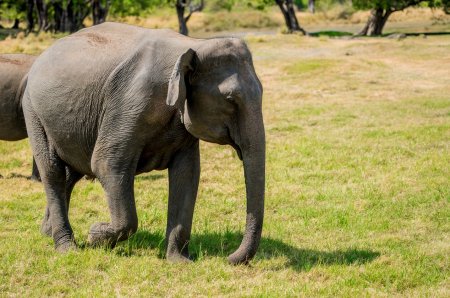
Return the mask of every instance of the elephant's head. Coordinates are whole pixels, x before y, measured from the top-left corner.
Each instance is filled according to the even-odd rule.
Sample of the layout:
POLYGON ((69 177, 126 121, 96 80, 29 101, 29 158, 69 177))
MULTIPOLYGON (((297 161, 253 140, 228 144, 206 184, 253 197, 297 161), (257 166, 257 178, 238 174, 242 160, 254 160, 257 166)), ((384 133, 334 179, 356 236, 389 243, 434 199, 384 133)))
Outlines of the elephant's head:
POLYGON ((244 42, 238 39, 214 39, 206 41, 195 50, 190 49, 179 57, 170 79, 167 100, 167 104, 178 107, 181 112, 181 118, 186 128, 193 136, 206 141, 221 144, 229 144, 236 150, 239 156, 243 160, 246 186, 247 204, 247 213, 245 234, 239 249, 229 256, 229 261, 234 264, 245 263, 254 256, 260 242, 264 212, 265 164, 265 136, 262 112, 262 86, 254 70, 251 54, 244 42))

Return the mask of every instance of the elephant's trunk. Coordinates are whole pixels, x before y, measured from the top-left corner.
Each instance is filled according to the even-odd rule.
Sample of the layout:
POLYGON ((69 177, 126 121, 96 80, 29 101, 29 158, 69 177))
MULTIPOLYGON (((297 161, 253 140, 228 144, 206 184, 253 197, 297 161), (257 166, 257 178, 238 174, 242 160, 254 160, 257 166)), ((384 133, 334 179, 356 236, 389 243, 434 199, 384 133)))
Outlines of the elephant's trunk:
POLYGON ((242 151, 246 187, 247 205, 246 227, 244 236, 239 248, 232 254, 228 258, 229 262, 233 264, 247 263, 256 253, 261 237, 264 213, 265 172, 265 136, 263 123, 261 113, 257 113, 258 119, 249 116, 240 126, 241 137, 239 146, 242 151))

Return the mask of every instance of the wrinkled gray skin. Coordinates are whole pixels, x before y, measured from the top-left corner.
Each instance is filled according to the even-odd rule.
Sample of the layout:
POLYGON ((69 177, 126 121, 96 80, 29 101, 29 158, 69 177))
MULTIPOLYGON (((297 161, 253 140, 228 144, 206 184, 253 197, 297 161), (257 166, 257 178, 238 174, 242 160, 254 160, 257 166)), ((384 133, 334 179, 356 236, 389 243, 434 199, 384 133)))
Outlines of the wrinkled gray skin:
POLYGON ((46 192, 53 238, 57 251, 66 251, 76 246, 67 211, 71 191, 75 183, 84 175, 97 177, 106 193, 111 217, 111 223, 96 223, 91 226, 88 241, 92 245, 114 246, 117 241, 124 240, 137 231, 138 223, 133 188, 135 175, 153 170, 169 169, 169 200, 166 236, 167 258, 172 261, 187 261, 193 214, 199 180, 199 139, 220 144, 228 144, 235 148, 243 162, 246 183, 247 203, 246 229, 241 245, 228 259, 232 264, 245 263, 255 255, 261 236, 264 208, 265 168, 265 135, 261 109, 262 87, 255 73, 250 52, 244 42, 238 39, 227 38, 204 40, 189 38, 169 30, 153 30, 115 23, 106 23, 80 31, 59 40, 38 58, 31 69, 23 103, 29 137, 46 192))
MULTIPOLYGON (((34 56, 22 54, 1 54, 0 57, 0 140, 11 141, 18 141, 27 138, 27 134, 21 101, 27 80, 27 74, 36 57, 34 56)), ((33 169, 31 178, 34 180, 39 180, 39 174, 33 159, 33 169)))

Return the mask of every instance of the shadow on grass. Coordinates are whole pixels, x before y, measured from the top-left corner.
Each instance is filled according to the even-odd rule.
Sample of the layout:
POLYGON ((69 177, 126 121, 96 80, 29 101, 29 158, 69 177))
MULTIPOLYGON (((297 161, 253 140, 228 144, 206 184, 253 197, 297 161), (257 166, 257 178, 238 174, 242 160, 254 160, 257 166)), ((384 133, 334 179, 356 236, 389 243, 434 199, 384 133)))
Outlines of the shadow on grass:
POLYGON ((135 180, 138 181, 155 181, 164 178, 165 176, 161 174, 147 174, 145 175, 141 175, 135 176, 135 180))
POLYGON ((406 36, 437 36, 446 35, 450 35, 450 31, 448 32, 421 32, 405 33, 406 36))
POLYGON ((324 36, 331 37, 340 37, 353 36, 353 33, 342 31, 334 31, 330 30, 328 31, 323 31, 313 32, 309 32, 309 36, 316 37, 324 36))
POLYGON ((32 180, 32 177, 30 176, 25 175, 18 173, 10 173, 9 175, 5 177, 0 174, 0 179, 17 179, 15 178, 23 179, 32 180))
MULTIPOLYGON (((135 180, 140 181, 155 181, 161 179, 163 179, 165 176, 161 174, 152 174, 150 175, 137 176, 136 175, 135 180)), ((0 174, 0 179, 10 179, 21 178, 29 180, 33 180, 31 176, 27 176, 22 174, 16 173, 12 173, 7 176, 6 177, 0 174)), ((94 181, 96 179, 95 177, 85 176, 85 179, 90 181, 94 181)))
MULTIPOLYGON (((350 32, 330 30, 326 31, 309 32, 309 36, 315 37, 319 37, 324 36, 334 38, 348 37, 361 38, 368 37, 366 36, 362 36, 356 35, 350 32)), ((380 36, 371 36, 371 38, 384 38, 397 35, 401 35, 403 34, 408 37, 415 36, 435 36, 450 35, 450 31, 443 31, 441 32, 415 32, 407 33, 393 32, 385 33, 380 36)))
MULTIPOLYGON (((318 265, 343 265, 362 264, 370 262, 378 257, 380 253, 369 250, 360 250, 351 248, 346 250, 325 251, 306 249, 302 249, 285 243, 280 240, 264 237, 263 236, 255 260, 269 260, 274 258, 283 257, 287 258, 287 265, 297 271, 306 271, 318 265)), ((242 238, 242 234, 234 232, 228 232, 220 234, 218 233, 196 234, 192 235, 190 246, 190 251, 191 257, 194 261, 202 258, 206 256, 217 256, 225 258, 239 247, 242 238)), ((164 240, 164 236, 161 232, 153 233, 143 230, 139 230, 136 234, 127 241, 115 249, 116 253, 120 255, 127 256, 133 255, 133 249, 159 249, 158 256, 162 259, 165 255, 164 240)))

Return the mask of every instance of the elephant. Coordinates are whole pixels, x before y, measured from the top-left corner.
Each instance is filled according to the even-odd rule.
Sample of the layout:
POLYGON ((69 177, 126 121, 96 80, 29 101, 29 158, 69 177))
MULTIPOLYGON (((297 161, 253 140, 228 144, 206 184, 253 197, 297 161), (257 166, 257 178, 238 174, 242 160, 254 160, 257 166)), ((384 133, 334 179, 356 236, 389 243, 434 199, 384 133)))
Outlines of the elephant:
MULTIPOLYGON (((31 55, 19 54, 1 54, 0 57, 0 140, 9 141, 17 141, 27 138, 27 134, 21 101, 25 88, 27 80, 27 75, 36 57, 31 55)), ((40 180, 38 171, 33 158, 33 164, 31 180, 40 180)))
POLYGON ((52 236, 56 251, 63 252, 77 248, 67 211, 73 186, 84 175, 97 178, 105 192, 110 214, 110 222, 94 223, 89 230, 88 245, 114 247, 118 241, 125 240, 137 231, 138 223, 134 193, 135 175, 154 170, 168 170, 169 190, 166 236, 166 260, 176 262, 190 262, 188 246, 190 239, 193 215, 199 182, 200 168, 199 140, 232 146, 243 163, 247 200, 245 233, 238 249, 227 258, 231 264, 247 263, 255 256, 261 237, 264 213, 265 173, 265 133, 262 112, 262 87, 254 68, 251 53, 243 40, 232 38, 194 39, 167 29, 149 29, 118 23, 107 22, 102 24, 83 29, 56 42, 37 58, 30 71, 23 101, 24 112, 29 138, 41 176, 47 199, 52 236))

